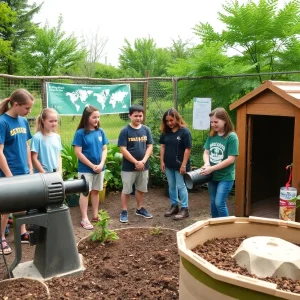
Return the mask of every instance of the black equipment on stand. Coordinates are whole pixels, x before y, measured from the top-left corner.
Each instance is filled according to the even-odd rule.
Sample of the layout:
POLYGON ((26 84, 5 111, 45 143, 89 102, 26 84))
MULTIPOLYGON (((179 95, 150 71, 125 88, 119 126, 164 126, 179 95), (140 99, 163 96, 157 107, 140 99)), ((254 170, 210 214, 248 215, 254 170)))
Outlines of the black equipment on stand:
POLYGON ((33 263, 43 279, 67 273, 77 272, 81 268, 82 270, 82 264, 78 253, 72 224, 68 207, 64 203, 65 195, 69 194, 80 193, 80 192, 88 196, 89 188, 84 176, 80 179, 64 181, 59 173, 40 173, 29 175, 24 175, 0 178, 0 214, 22 212, 13 216, 15 251, 15 259, 9 269, 13 274, 13 271, 18 265, 22 257, 20 231, 21 225, 26 224, 33 224, 35 229, 31 238, 36 246, 33 263), (23 212, 28 210, 28 214, 23 212))

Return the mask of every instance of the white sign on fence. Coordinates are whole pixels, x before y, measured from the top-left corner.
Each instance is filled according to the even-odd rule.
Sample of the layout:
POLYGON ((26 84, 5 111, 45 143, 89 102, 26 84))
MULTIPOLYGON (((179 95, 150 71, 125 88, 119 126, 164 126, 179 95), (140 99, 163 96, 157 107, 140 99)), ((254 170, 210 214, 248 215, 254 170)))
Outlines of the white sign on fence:
POLYGON ((210 119, 209 114, 211 111, 211 98, 194 98, 193 107, 193 129, 204 130, 210 129, 210 119))

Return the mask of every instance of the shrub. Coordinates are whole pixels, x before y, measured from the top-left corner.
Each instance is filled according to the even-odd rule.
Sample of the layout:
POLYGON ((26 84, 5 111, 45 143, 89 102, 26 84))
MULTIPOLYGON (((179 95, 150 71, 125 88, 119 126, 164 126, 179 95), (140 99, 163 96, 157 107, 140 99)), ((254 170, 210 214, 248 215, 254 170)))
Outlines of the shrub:
POLYGON ((62 162, 62 171, 63 179, 65 180, 74 179, 78 178, 78 160, 73 146, 71 145, 63 144, 63 148, 61 152, 62 162))
POLYGON ((103 244, 105 244, 105 242, 113 241, 119 239, 119 238, 116 232, 108 229, 108 225, 110 222, 110 218, 107 212, 106 211, 101 209, 98 214, 99 221, 95 224, 95 230, 91 233, 91 237, 90 235, 92 241, 98 241, 103 244))
POLYGON ((162 186, 163 184, 163 179, 165 176, 165 174, 161 171, 160 166, 160 145, 156 144, 154 144, 153 147, 153 152, 149 159, 149 177, 151 178, 153 186, 162 186))
POLYGON ((122 159, 122 155, 119 148, 116 144, 110 144, 107 146, 108 152, 107 150, 106 166, 105 175, 105 179, 107 182, 107 188, 110 190, 120 190, 122 187, 121 173, 122 159))

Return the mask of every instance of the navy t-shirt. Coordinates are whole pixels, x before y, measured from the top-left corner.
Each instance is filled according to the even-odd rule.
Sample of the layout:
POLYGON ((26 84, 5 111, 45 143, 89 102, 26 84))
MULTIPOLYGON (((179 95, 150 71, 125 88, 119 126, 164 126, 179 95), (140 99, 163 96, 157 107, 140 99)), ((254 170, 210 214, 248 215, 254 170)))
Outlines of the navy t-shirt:
MULTIPOLYGON (((192 139, 191 134, 188 128, 184 127, 179 129, 175 132, 169 131, 160 135, 159 143, 165 145, 164 161, 166 168, 172 169, 179 170, 181 163, 176 162, 176 155, 178 160, 182 163, 185 149, 192 147, 192 139)), ((189 158, 186 166, 186 170, 189 171, 190 169, 190 160, 189 158)))
MULTIPOLYGON (((127 148, 130 153, 136 160, 140 161, 144 158, 148 144, 153 144, 153 141, 150 129, 146 125, 142 125, 138 130, 128 125, 122 129, 119 136, 118 141, 118 147, 122 146, 127 148)), ((123 156, 122 165, 122 171, 126 171, 130 172, 135 171, 135 165, 124 157, 123 156)), ((145 170, 149 169, 148 160, 145 165, 145 170)))
MULTIPOLYGON (((27 120, 23 117, 19 116, 16 118, 10 116, 5 113, 0 116, 0 144, 4 144, 4 150, 3 152, 8 164, 10 170, 13 175, 21 175, 28 174, 30 170, 29 169, 28 162, 27 141, 32 138, 30 131, 29 125, 27 120)), ((0 170, 0 177, 5 177, 4 173, 0 170)))

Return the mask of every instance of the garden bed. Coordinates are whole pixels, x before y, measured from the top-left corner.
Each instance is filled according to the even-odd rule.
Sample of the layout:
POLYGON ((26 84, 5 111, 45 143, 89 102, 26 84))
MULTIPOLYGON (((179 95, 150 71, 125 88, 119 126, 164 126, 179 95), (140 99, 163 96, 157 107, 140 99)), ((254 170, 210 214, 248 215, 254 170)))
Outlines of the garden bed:
MULTIPOLYGON (((176 231, 158 228, 130 228, 118 230, 119 240, 102 245, 98 242, 93 242, 88 238, 79 242, 78 247, 79 251, 83 256, 86 270, 79 275, 61 278, 54 278, 46 282, 50 292, 50 299, 166 299, 178 299, 179 279, 179 259, 176 242, 176 231)), ((46 295, 35 298, 26 298, 28 294, 18 299, 49 299, 46 295)), ((27 287, 28 291, 36 290, 35 285, 31 283, 31 287, 27 287)), ((17 299, 14 297, 9 297, 6 299, 17 299)))

